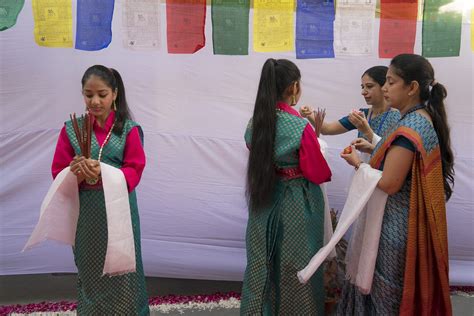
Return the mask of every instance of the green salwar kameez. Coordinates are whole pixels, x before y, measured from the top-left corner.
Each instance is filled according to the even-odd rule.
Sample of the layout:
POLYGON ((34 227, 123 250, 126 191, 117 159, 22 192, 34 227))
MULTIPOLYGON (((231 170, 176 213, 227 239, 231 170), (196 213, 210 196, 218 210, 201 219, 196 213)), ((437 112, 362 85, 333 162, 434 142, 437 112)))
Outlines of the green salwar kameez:
MULTIPOLYGON (((246 234, 247 264, 243 284, 240 315, 324 315, 324 307, 325 295, 322 270, 317 271, 307 284, 300 284, 297 278, 297 272, 305 267, 312 257, 323 245, 324 225, 324 201, 320 186, 303 177, 289 178, 279 177, 273 197, 272 205, 265 209, 250 210, 246 234)), ((277 128, 275 142, 275 164, 277 169, 298 168, 299 161, 298 152, 302 135, 307 123, 304 119, 283 111, 277 111, 277 128)), ((250 120, 245 137, 249 148, 251 143, 252 125, 250 120)))
MULTIPOLYGON (((149 310, 142 262, 141 257, 140 227, 136 195, 135 191, 129 192, 129 198, 134 239, 136 263, 136 272, 114 276, 102 275, 106 253, 108 236, 104 192, 101 184, 92 186, 82 183, 79 190, 80 209, 76 232, 75 245, 73 250, 75 263, 78 270, 78 302, 77 311, 78 315, 149 315, 149 310)), ((133 127, 138 125, 134 122, 127 120, 122 135, 118 136, 112 133, 108 142, 103 149, 101 161, 117 168, 121 167, 123 159, 123 154, 127 135, 133 127)), ((70 142, 76 153, 81 154, 70 120, 66 125, 66 129, 70 142)), ((92 157, 98 159, 99 145, 93 132, 91 148, 92 157)))

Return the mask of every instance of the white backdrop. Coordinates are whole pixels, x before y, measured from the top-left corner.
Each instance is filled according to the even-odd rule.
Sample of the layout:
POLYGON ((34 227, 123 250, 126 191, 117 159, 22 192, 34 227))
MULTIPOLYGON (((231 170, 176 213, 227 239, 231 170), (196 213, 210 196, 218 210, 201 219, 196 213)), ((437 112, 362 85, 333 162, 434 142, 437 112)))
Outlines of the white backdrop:
MULTIPOLYGON (((26 253, 20 253, 39 216, 40 204, 51 182, 50 166, 59 130, 71 112, 82 113, 84 106, 81 95, 80 79, 86 68, 94 64, 101 64, 118 69, 125 82, 128 100, 136 119, 144 128, 147 163, 142 180, 137 190, 141 220, 143 260, 146 276, 226 280, 241 280, 245 266, 245 252, 244 237, 247 213, 244 197, 244 186, 247 151, 243 141, 243 133, 252 111, 261 68, 267 57, 288 58, 296 62, 302 72, 303 94, 300 103, 327 108, 327 120, 336 120, 353 109, 364 105, 359 89, 361 72, 374 65, 388 64, 390 60, 374 57, 348 57, 332 59, 294 60, 294 52, 274 54, 251 53, 247 56, 221 56, 212 54, 212 34, 209 5, 206 22, 206 47, 194 55, 171 55, 166 52, 166 41, 158 51, 131 51, 122 47, 120 1, 116 1, 113 23, 113 40, 109 47, 101 51, 89 52, 72 49, 39 47, 34 43, 31 3, 27 0, 15 27, 0 33, 1 59, 0 122, 0 275, 75 271, 71 249, 49 242, 26 253)), ((474 285, 473 180, 474 143, 473 84, 473 54, 470 48, 470 25, 466 19, 463 24, 461 57, 431 59, 438 81, 446 85, 449 93, 447 101, 452 141, 456 156, 456 183, 453 196, 448 205, 449 240, 452 284, 474 285)), ((352 171, 337 155, 356 134, 352 133, 324 138, 329 145, 329 162, 333 172, 333 179, 328 188, 331 207, 342 209, 352 171)), ((164 3, 162 9, 162 39, 166 39, 164 3)), ((421 23, 418 28, 416 52, 420 52, 421 23)))

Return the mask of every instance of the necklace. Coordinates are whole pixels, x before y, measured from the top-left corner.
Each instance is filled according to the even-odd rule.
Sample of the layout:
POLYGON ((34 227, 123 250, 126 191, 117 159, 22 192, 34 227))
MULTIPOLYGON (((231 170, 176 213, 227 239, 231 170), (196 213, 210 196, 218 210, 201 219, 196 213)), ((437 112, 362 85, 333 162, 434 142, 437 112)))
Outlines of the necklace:
POLYGON ((419 104, 410 109, 405 113, 401 116, 400 121, 404 119, 407 115, 418 110, 426 108, 424 104, 419 104))
MULTIPOLYGON (((102 152, 104 147, 108 142, 112 133, 115 123, 114 121, 104 141, 100 147, 98 156, 98 160, 99 164, 102 156, 102 152)), ((94 185, 98 183, 99 178, 93 178, 91 179, 86 179, 86 183, 90 185, 94 185)), ((100 178, 100 175, 99 176, 100 178)))
POLYGON ((115 123, 116 122, 114 122, 109 131, 104 141, 100 147, 98 157, 98 161, 100 162, 102 154, 103 149, 104 147, 108 142, 112 133, 115 123))

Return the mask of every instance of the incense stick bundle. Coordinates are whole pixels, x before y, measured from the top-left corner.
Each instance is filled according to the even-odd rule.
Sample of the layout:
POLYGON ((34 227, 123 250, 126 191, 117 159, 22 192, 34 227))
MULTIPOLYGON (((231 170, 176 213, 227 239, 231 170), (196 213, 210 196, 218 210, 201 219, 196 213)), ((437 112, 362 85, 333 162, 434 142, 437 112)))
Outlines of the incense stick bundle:
POLYGON ((92 120, 91 122, 92 117, 90 114, 86 113, 86 117, 87 127, 86 131, 87 131, 86 145, 87 151, 87 158, 91 158, 91 130, 92 120))
POLYGON ((91 158, 91 116, 86 112, 85 116, 81 115, 82 124, 80 128, 75 112, 70 116, 76 139, 80 147, 81 155, 87 158, 91 158))
POLYGON ((71 114, 73 115, 70 115, 71 120, 74 131, 81 153, 81 156, 83 153, 83 149, 81 137, 79 128, 75 113, 71 114))
POLYGON ((317 137, 319 137, 321 132, 322 127, 326 113, 326 111, 323 107, 323 109, 318 108, 318 109, 314 111, 315 121, 315 130, 317 137))

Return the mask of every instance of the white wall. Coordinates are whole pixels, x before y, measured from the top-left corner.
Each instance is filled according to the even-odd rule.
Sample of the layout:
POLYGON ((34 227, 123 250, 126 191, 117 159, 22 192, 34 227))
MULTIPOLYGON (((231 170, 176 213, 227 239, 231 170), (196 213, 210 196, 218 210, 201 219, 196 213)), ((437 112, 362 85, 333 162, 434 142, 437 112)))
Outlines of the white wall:
MULTIPOLYGON (((373 57, 348 57, 332 59, 294 60, 295 52, 272 54, 251 53, 247 56, 220 56, 212 54, 212 34, 209 5, 206 22, 206 47, 193 55, 167 55, 165 40, 158 51, 132 51, 122 48, 120 0, 116 4, 113 25, 113 40, 109 47, 101 51, 89 52, 72 49, 39 47, 34 42, 31 4, 27 0, 15 27, 0 33, 1 61, 0 110, 0 275, 75 271, 71 249, 49 242, 26 253, 19 253, 38 219, 40 204, 51 182, 50 166, 59 130, 71 112, 82 113, 84 108, 80 90, 80 79, 85 69, 96 63, 119 69, 125 82, 128 100, 136 119, 144 128, 147 166, 137 191, 141 218, 143 259, 146 274, 152 276, 207 279, 241 280, 245 264, 244 236, 247 212, 243 194, 247 152, 243 140, 244 129, 252 111, 261 67, 267 58, 288 58, 296 62, 302 71, 303 93, 301 103, 327 108, 327 120, 334 120, 365 104, 359 92, 361 72, 374 65, 388 64, 390 60, 373 57)), ((453 196, 448 205, 449 240, 452 284, 474 284, 473 201, 474 118, 473 111, 473 54, 470 48, 470 24, 463 23, 461 57, 431 59, 438 81, 446 85, 449 93, 447 101, 452 141, 456 156, 456 183, 453 196)), ((334 176, 328 187, 331 206, 342 210, 351 170, 337 155, 355 135, 355 131, 345 135, 325 138, 329 146, 329 160, 334 176)), ((166 40, 165 7, 162 3, 162 39, 166 40)), ((421 28, 419 24, 416 51, 420 52, 421 28)))

